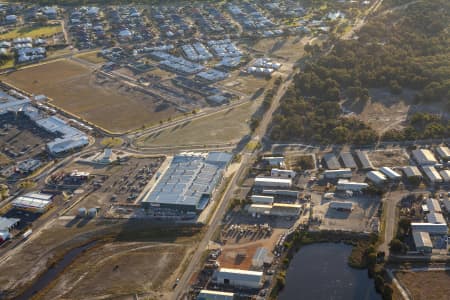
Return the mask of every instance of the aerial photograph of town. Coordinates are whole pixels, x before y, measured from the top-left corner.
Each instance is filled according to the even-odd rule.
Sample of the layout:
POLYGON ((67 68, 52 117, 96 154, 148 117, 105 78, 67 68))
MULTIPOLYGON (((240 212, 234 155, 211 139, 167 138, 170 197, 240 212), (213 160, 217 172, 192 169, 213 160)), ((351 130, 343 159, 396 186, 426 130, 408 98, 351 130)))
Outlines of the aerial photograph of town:
POLYGON ((450 0, 13 0, 0 2, 0 299, 216 300, 450 300, 450 0))

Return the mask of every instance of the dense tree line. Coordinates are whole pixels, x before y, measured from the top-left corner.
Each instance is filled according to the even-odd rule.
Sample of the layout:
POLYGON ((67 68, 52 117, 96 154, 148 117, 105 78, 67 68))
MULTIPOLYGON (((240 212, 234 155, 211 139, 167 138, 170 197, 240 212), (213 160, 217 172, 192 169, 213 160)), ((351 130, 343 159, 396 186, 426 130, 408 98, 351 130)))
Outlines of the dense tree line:
MULTIPOLYGON (((308 141, 327 143, 346 143, 367 144, 377 140, 377 134, 365 124, 355 118, 343 117, 339 103, 344 99, 365 103, 369 98, 369 88, 387 88, 394 94, 401 94, 403 89, 413 90, 416 94, 415 101, 422 103, 445 103, 450 110, 450 36, 448 32, 450 21, 450 1, 444 0, 419 1, 403 9, 386 14, 380 14, 363 27, 358 34, 358 38, 351 40, 332 40, 334 46, 328 55, 320 57, 318 46, 306 46, 305 50, 312 57, 319 57, 313 62, 307 64, 295 78, 294 83, 286 94, 281 104, 280 112, 274 119, 272 138, 276 140, 300 139, 308 141)), ((447 122, 427 114, 410 117, 410 125, 403 131, 389 131, 382 137, 387 140, 424 138, 448 136, 449 131, 447 122)))

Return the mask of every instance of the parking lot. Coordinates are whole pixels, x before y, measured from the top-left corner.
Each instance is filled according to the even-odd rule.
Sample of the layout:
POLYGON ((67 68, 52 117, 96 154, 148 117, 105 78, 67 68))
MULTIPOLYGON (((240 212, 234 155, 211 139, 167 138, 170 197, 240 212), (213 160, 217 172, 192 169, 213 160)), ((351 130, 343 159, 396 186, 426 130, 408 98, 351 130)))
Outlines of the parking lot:
POLYGON ((36 170, 30 166, 30 170, 24 163, 18 172, 16 163, 23 162, 33 158, 40 161, 40 166, 44 165, 49 159, 45 149, 45 144, 55 138, 55 135, 49 133, 43 130, 38 127, 26 117, 10 113, 2 115, 0 122, 0 150, 4 157, 1 169, 2 176, 12 180, 17 179, 25 176, 36 170))
POLYGON ((69 215, 76 215, 79 208, 88 208, 100 207, 100 214, 104 213, 114 204, 120 205, 121 204, 133 206, 137 205, 138 197, 148 182, 156 173, 164 158, 131 158, 131 157, 118 164, 114 164, 106 166, 100 165, 91 165, 76 163, 68 168, 67 171, 77 170, 79 172, 86 172, 90 173, 90 179, 85 183, 80 185, 78 189, 74 191, 73 202, 78 202, 68 212, 69 215))

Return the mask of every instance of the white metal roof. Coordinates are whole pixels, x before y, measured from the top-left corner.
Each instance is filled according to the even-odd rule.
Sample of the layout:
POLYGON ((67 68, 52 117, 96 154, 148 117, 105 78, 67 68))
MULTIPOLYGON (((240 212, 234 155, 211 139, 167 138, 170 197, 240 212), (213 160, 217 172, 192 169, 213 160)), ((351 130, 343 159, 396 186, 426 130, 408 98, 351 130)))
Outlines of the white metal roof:
POLYGON ((433 247, 430 236, 428 232, 420 231, 413 231, 413 237, 415 245, 417 248, 422 247, 427 247, 431 248, 433 247))
POLYGON ((430 211, 427 215, 427 219, 429 223, 436 224, 447 224, 445 219, 441 212, 439 213, 430 211))
POLYGON ((418 163, 420 165, 433 165, 437 163, 437 160, 434 155, 430 150, 426 149, 417 149, 412 151, 412 154, 415 159, 418 163))

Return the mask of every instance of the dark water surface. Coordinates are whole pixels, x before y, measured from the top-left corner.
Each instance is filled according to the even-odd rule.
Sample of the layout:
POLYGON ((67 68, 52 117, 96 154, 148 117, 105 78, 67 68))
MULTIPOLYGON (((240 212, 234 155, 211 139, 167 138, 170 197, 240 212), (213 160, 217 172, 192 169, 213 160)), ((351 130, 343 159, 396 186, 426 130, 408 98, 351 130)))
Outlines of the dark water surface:
POLYGON ((373 280, 368 277, 367 270, 360 270, 351 268, 347 264, 348 256, 350 255, 352 247, 344 244, 330 243, 320 243, 305 246, 301 248, 291 261, 286 277, 286 286, 279 296, 278 300, 341 300, 377 300, 382 299, 380 295, 376 293, 373 280))

